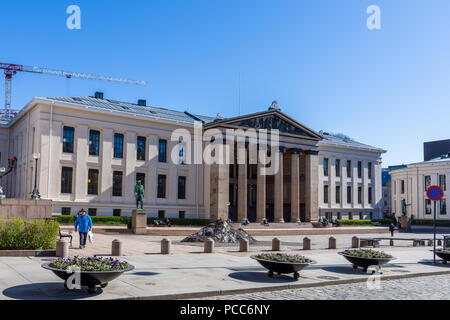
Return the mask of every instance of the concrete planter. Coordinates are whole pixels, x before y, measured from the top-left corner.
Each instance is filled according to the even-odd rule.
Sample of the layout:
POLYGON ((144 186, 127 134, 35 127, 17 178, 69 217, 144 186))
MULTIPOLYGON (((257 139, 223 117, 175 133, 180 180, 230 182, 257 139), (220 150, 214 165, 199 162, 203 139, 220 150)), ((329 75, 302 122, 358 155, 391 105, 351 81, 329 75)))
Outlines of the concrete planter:
POLYGON ((255 254, 249 258, 257 260, 262 266, 269 270, 268 275, 269 277, 273 277, 274 273, 281 274, 288 274, 293 273, 294 279, 298 279, 300 275, 299 272, 311 264, 312 262, 305 263, 301 263, 283 262, 273 261, 257 258, 255 254))

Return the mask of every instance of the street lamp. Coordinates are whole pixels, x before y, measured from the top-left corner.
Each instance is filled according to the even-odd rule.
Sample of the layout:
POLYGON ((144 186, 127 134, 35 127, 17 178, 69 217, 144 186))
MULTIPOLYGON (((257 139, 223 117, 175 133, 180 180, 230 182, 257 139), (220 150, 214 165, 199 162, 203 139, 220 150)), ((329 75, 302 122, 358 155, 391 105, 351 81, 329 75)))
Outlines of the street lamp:
POLYGON ((38 152, 34 153, 33 152, 33 157, 35 160, 35 178, 34 189, 31 196, 31 199, 35 200, 39 200, 40 199, 40 195, 37 186, 37 168, 38 160, 40 157, 40 153, 38 152))

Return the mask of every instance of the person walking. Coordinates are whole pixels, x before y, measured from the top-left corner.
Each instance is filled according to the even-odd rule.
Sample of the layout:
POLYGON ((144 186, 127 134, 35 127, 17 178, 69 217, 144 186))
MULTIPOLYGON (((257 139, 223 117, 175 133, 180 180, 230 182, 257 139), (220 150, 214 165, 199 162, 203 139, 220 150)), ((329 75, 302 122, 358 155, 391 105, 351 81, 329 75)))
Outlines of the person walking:
POLYGON ((395 236, 394 235, 394 232, 396 229, 395 225, 392 223, 391 223, 389 227, 389 231, 391 232, 391 237, 395 236))
POLYGON ((79 231, 80 241, 80 249, 84 249, 86 245, 86 241, 88 232, 92 230, 92 220, 90 216, 86 212, 84 209, 81 209, 77 218, 76 217, 75 226, 75 232, 79 231))

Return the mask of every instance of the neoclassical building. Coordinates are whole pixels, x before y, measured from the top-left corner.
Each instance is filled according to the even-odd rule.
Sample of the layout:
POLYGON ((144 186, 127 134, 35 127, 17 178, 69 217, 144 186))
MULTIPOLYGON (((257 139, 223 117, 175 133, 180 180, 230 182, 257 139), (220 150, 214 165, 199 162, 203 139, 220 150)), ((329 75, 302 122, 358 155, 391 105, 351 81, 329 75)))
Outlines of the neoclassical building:
POLYGON ((448 191, 446 187, 450 182, 450 154, 446 154, 435 158, 422 162, 409 164, 404 168, 395 170, 391 172, 392 200, 392 210, 398 218, 402 213, 402 200, 405 199, 408 205, 408 216, 413 215, 417 219, 433 219, 434 215, 434 206, 431 200, 426 197, 426 190, 432 185, 438 185, 444 190, 444 197, 436 203, 436 217, 440 220, 450 220, 450 213, 445 202, 448 198, 448 191))
MULTIPOLYGON (((317 221, 321 215, 330 218, 353 219, 377 218, 382 216, 381 156, 384 150, 354 141, 346 136, 314 131, 288 116, 274 103, 265 111, 226 119, 209 117, 162 108, 147 106, 145 99, 135 104, 106 99, 101 92, 94 96, 33 98, 14 119, 0 121, 0 166, 7 166, 8 158, 17 157, 17 168, 3 179, 4 192, 8 198, 29 198, 34 187, 35 153, 40 154, 37 164, 37 185, 42 199, 52 199, 54 213, 73 214, 83 207, 93 215, 130 215, 135 203, 133 188, 137 180, 142 180, 146 193, 144 204, 149 216, 199 218, 230 218, 236 222, 247 218, 251 221, 259 221, 265 217, 276 222, 317 221), (239 152, 236 142, 239 136, 251 129, 279 130, 279 140, 276 146, 268 142, 268 155, 276 155, 280 170, 273 174, 265 175, 258 174, 263 166, 259 161, 242 164, 234 162, 217 164, 197 163, 182 158, 191 151, 195 154, 194 143, 184 144, 170 138, 175 130, 182 130, 194 135, 199 123, 204 136, 201 144, 204 148, 209 142, 207 132, 234 132, 234 140, 224 139, 223 144, 228 146, 234 160, 239 152), (181 157, 173 162, 173 151, 181 157)), ((244 137, 246 160, 252 159, 248 137, 244 137)))

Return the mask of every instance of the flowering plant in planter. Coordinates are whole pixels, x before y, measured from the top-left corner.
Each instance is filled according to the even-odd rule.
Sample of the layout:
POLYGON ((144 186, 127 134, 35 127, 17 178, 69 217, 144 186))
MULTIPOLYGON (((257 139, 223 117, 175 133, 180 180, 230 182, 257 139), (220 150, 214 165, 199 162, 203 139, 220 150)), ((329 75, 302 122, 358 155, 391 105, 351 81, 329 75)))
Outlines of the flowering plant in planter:
POLYGON ((76 256, 72 258, 60 258, 53 262, 49 264, 50 267, 63 270, 67 270, 71 267, 78 267, 80 271, 97 271, 101 272, 108 271, 119 271, 126 270, 130 267, 128 263, 111 257, 80 257, 76 256))
POLYGON ((351 250, 346 250, 342 252, 343 255, 347 255, 348 256, 361 258, 376 259, 387 259, 392 258, 392 256, 383 252, 369 249, 353 249, 351 250))
POLYGON ((303 256, 299 255, 291 255, 279 253, 263 253, 255 256, 256 259, 260 259, 274 262, 291 263, 311 263, 311 260, 303 256))

